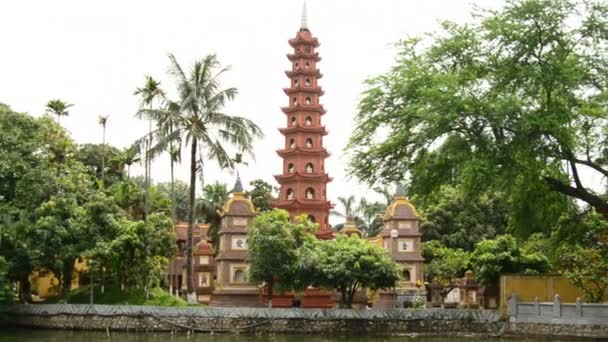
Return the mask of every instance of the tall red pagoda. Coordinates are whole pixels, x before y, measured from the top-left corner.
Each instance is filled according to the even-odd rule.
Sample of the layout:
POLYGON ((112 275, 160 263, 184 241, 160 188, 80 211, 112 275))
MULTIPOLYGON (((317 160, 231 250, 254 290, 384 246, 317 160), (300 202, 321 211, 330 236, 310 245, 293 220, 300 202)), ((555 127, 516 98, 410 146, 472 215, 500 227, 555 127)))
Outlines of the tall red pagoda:
POLYGON ((332 205, 327 199, 326 184, 332 180, 324 170, 325 159, 330 155, 323 146, 323 137, 328 133, 320 120, 326 111, 320 103, 320 97, 324 94, 318 82, 322 75, 316 65, 321 59, 315 49, 320 45, 317 38, 313 37, 307 25, 306 7, 304 6, 301 26, 295 38, 288 40, 294 52, 286 55, 293 67, 285 73, 290 80, 290 87, 283 89, 289 99, 289 105, 282 108, 286 119, 286 127, 279 130, 285 138, 284 148, 276 151, 283 160, 283 173, 275 176, 280 186, 279 198, 273 202, 273 206, 287 210, 292 217, 307 213, 310 220, 319 224, 317 237, 330 240, 333 236, 328 221, 329 211, 332 205))

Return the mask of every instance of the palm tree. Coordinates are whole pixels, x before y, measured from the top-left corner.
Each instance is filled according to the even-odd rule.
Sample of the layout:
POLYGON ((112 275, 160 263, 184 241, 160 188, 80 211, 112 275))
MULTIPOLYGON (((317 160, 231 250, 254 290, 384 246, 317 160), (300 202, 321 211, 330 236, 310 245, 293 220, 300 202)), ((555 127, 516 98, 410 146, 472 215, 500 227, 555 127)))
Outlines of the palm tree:
MULTIPOLYGON (((355 196, 351 195, 347 197, 338 197, 338 201, 344 209, 343 212, 337 211, 331 211, 330 214, 346 218, 347 221, 353 221, 363 233, 364 237, 374 237, 382 229, 383 223, 380 216, 387 206, 379 202, 368 202, 365 198, 361 198, 357 203, 355 196)), ((335 226, 338 230, 342 229, 343 224, 339 224, 335 226)))
MULTIPOLYGON (((141 109, 148 105, 148 109, 152 110, 154 99, 164 96, 164 92, 160 87, 160 82, 155 80, 150 76, 146 74, 145 79, 144 86, 135 90, 134 95, 138 95, 141 96, 141 109)), ((152 120, 149 118, 149 127, 148 136, 146 140, 145 155, 145 189, 146 193, 144 207, 144 213, 145 219, 147 219, 150 202, 150 193, 149 189, 151 181, 151 162, 150 149, 152 146, 152 120)))
POLYGON ((98 122, 102 127, 103 134, 102 132, 102 158, 101 179, 103 182, 105 171, 105 139, 106 127, 109 115, 103 116, 100 115, 98 118, 98 122))
MULTIPOLYGON (((174 56, 170 54, 170 74, 175 78, 179 97, 178 101, 179 105, 178 115, 172 116, 175 120, 173 130, 168 134, 164 135, 163 140, 170 141, 180 137, 190 148, 190 188, 186 253, 187 265, 187 282, 188 300, 191 304, 196 302, 193 274, 193 231, 195 204, 196 177, 198 173, 203 171, 202 158, 198 159, 199 152, 203 156, 218 163, 221 168, 234 168, 234 161, 226 149, 229 145, 242 153, 253 154, 253 140, 263 136, 259 127, 253 122, 245 118, 222 113, 223 106, 235 97, 238 91, 234 88, 221 89, 220 78, 229 68, 222 68, 219 62, 214 54, 208 55, 202 59, 195 62, 188 74, 181 67, 174 56)), ((159 111, 149 110, 143 112, 152 118, 156 117, 161 120, 159 111)))
POLYGON ((59 99, 53 99, 48 102, 46 106, 46 110, 49 114, 58 116, 57 117, 57 122, 60 126, 60 117, 63 116, 68 116, 69 114, 68 110, 67 109, 73 106, 73 104, 69 104, 59 99))

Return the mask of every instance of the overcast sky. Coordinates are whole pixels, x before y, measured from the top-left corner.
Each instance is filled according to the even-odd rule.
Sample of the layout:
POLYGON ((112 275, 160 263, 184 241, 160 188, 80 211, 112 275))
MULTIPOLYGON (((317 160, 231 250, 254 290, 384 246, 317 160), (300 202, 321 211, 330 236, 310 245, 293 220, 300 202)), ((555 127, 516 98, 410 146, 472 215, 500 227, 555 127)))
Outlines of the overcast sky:
MULTIPOLYGON (((175 84, 167 74, 168 53, 173 53, 184 68, 189 68, 191 61, 216 52, 222 64, 233 66, 223 81, 225 87, 233 86, 239 89, 239 96, 225 111, 253 119, 267 135, 255 145, 256 161, 240 169, 244 184, 259 177, 276 185, 272 175, 281 172, 281 161, 274 151, 284 144, 277 129, 285 124, 284 114, 279 110, 289 102, 282 89, 289 84, 284 72, 290 65, 285 55, 290 49, 287 40, 295 36, 300 24, 302 0, 143 1, 35 1, 21 0, 0 2, 0 101, 19 111, 42 116, 48 99, 59 98, 75 105, 62 123, 78 143, 101 143, 101 129, 97 122, 98 115, 109 115, 106 140, 115 147, 126 147, 146 132, 147 124, 133 117, 140 103, 133 93, 143 82, 146 73, 162 81, 162 86, 172 92, 175 84)), ((496 8, 504 2, 497 0, 309 0, 308 5, 308 21, 310 29, 320 42, 319 52, 323 60, 318 64, 324 76, 319 82, 326 92, 321 101, 329 112, 322 118, 330 133, 323 143, 332 154, 326 162, 326 169, 335 180, 328 185, 328 195, 334 203, 339 195, 377 196, 345 175, 347 160, 343 151, 353 126, 353 120, 365 79, 386 71, 393 64, 396 51, 393 44, 408 35, 417 35, 437 29, 439 20, 468 21, 473 7, 496 8)), ((151 176, 157 181, 169 181, 168 158, 163 157, 154 162, 151 176)), ((220 172, 216 165, 206 168, 206 182, 219 180, 233 186, 235 175, 220 172)), ((188 160, 184 155, 184 163, 177 168, 176 178, 186 181, 188 177, 188 160)), ((134 173, 142 173, 139 167, 134 173)))

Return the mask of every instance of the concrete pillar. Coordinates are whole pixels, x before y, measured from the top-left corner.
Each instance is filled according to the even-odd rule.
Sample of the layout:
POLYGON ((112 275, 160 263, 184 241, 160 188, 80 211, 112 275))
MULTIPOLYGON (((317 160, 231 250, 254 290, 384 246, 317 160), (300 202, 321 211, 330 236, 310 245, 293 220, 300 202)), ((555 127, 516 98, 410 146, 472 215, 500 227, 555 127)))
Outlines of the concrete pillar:
POLYGON ((515 293, 513 293, 510 298, 508 303, 509 315, 510 317, 517 318, 518 311, 517 306, 517 297, 515 293))
POLYGON ((540 305, 539 298, 537 297, 535 297, 534 304, 534 306, 536 314, 540 316, 541 312, 540 309, 540 305))
POLYGON ((556 294, 554 298, 553 307, 553 317, 556 318, 560 318, 561 316, 561 300, 558 294, 556 294))
POLYGON ((578 317, 583 317, 583 309, 581 299, 580 297, 577 297, 576 302, 576 312, 578 317))

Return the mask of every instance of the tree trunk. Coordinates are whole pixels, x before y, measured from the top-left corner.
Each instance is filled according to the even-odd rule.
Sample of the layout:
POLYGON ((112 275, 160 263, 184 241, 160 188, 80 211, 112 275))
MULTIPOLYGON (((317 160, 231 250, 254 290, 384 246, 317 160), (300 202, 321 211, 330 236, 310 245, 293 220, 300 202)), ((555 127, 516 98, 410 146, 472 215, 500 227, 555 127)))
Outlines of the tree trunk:
POLYGON ((20 302, 25 303, 31 303, 33 302, 31 294, 31 285, 29 281, 29 273, 23 273, 19 278, 19 298, 20 302))
MULTIPOLYGON (((149 120, 149 127, 148 138, 146 143, 145 166, 145 184, 144 217, 144 221, 146 221, 149 213, 150 203, 150 185, 151 181, 150 178, 151 174, 150 167, 151 166, 150 159, 150 151, 152 143, 151 133, 152 129, 152 122, 153 121, 149 120)), ((150 110, 152 107, 150 104, 150 110)))
POLYGON ((72 283, 72 277, 74 266, 74 261, 72 260, 66 260, 68 261, 64 261, 63 268, 63 275, 62 280, 63 282, 61 290, 61 295, 63 296, 70 292, 72 283))
POLYGON ((186 249, 186 263, 187 293, 188 291, 187 298, 189 304, 197 304, 194 286, 193 257, 193 234, 194 214, 196 179, 196 166, 197 144, 197 140, 193 137, 191 144, 191 154, 190 177, 190 186, 188 216, 187 242, 186 249))
POLYGON ((272 308, 273 289, 274 281, 274 280, 273 279, 268 282, 268 308, 272 308))
POLYGON ((172 219, 174 230, 177 221, 176 214, 176 196, 175 192, 174 171, 174 164, 172 152, 171 151, 170 160, 171 158, 170 165, 171 189, 171 199, 172 205, 171 209, 172 213, 172 219))
POLYGON ((105 131, 105 124, 103 125, 102 142, 102 160, 101 175, 101 179, 103 183, 105 172, 105 131))

